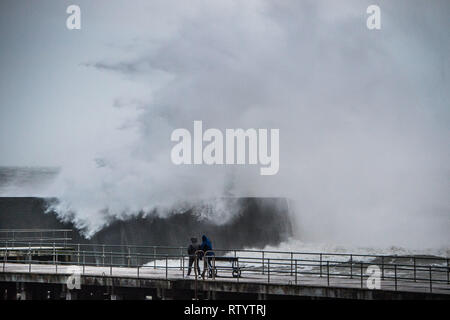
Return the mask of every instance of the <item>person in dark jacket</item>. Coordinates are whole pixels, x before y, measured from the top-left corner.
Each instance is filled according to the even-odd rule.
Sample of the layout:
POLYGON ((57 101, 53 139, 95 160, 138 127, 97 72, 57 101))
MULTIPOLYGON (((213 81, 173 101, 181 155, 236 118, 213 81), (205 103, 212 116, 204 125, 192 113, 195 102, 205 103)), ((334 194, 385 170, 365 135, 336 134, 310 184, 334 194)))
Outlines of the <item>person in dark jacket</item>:
POLYGON ((204 278, 205 273, 206 269, 206 265, 208 265, 208 268, 211 272, 212 270, 212 265, 211 263, 212 257, 214 254, 212 251, 212 245, 210 240, 204 235, 202 235, 202 242, 200 246, 200 251, 201 249, 204 253, 204 257, 205 261, 204 263, 205 265, 203 270, 202 277, 204 278))
POLYGON ((187 276, 189 276, 191 272, 192 266, 194 263, 195 260, 196 262, 196 263, 195 267, 197 271, 197 274, 200 274, 200 270, 198 258, 199 258, 197 255, 197 259, 195 259, 196 253, 200 248, 199 244, 198 246, 197 243, 197 238, 191 238, 191 243, 188 247, 189 263, 188 271, 187 276))

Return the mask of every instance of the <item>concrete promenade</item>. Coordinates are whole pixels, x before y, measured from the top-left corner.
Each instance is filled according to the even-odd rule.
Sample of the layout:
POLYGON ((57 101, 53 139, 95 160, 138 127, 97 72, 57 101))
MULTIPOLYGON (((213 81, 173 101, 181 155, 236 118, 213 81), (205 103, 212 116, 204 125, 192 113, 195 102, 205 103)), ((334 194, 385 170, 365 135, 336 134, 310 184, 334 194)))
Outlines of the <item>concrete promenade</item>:
POLYGON ((230 272, 220 272, 216 278, 196 279, 194 275, 186 277, 183 269, 173 266, 169 268, 148 266, 136 267, 85 266, 75 265, 24 263, 15 263, 8 262, 0 264, 0 287, 4 299, 161 299, 234 299, 247 298, 260 299, 283 298, 308 298, 369 299, 450 299, 450 285, 446 283, 431 283, 424 281, 397 280, 397 284, 391 279, 381 280, 381 289, 375 290, 367 288, 366 279, 359 276, 348 277, 306 276, 278 274, 276 270, 264 273, 243 271, 241 278, 233 278, 230 272), (68 290, 67 283, 71 275, 78 277, 80 289, 68 290))

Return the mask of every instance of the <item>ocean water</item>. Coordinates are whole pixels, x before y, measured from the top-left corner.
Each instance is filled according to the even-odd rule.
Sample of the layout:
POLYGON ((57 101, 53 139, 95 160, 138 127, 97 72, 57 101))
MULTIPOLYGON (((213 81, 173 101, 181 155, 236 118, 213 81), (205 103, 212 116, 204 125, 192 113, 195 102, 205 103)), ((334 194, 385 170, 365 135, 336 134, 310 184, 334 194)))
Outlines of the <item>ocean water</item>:
POLYGON ((0 167, 0 197, 23 197, 32 196, 41 197, 52 196, 46 192, 48 187, 52 184, 59 172, 59 168, 51 167, 13 167, 10 166, 6 167, 0 167))

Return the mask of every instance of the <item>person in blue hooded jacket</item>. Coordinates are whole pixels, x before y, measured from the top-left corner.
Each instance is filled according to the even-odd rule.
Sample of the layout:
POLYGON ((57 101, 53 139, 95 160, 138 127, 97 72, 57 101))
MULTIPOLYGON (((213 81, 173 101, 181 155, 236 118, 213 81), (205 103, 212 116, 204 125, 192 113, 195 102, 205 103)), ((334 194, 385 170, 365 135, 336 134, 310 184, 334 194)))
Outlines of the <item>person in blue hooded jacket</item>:
POLYGON ((207 264, 210 271, 212 271, 212 265, 211 263, 212 257, 214 254, 212 251, 212 245, 210 240, 204 235, 202 235, 202 242, 200 246, 200 250, 204 251, 205 266, 203 270, 202 276, 204 279, 204 275, 206 270, 206 264, 207 264))

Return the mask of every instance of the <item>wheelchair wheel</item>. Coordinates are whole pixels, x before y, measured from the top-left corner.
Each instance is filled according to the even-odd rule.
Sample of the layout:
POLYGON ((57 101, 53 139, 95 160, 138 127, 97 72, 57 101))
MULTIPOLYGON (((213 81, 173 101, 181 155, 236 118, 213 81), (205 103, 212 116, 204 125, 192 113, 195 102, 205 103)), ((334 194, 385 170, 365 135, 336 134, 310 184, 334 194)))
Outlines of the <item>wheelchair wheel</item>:
POLYGON ((217 275, 217 268, 213 268, 215 269, 209 269, 208 272, 209 277, 212 278, 213 276, 213 271, 214 273, 214 277, 218 276, 217 275))

